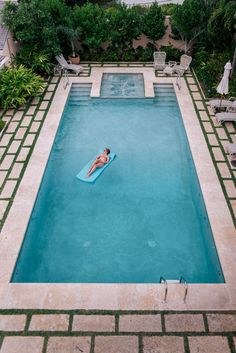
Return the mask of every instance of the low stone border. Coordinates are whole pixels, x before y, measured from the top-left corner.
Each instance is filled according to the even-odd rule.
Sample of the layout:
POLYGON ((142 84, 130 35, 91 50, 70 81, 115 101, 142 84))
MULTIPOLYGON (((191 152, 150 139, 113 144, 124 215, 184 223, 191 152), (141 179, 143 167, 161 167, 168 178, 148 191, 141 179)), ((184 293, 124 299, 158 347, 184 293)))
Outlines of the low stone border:
POLYGON ((18 352, 31 353, 50 353, 55 352, 59 353, 72 352, 95 353, 196 353, 236 353, 236 312, 212 312, 204 311, 194 312, 152 311, 84 311, 80 310, 68 311, 63 310, 53 311, 7 310, 0 312, 0 343, 1 353, 14 353, 18 352))

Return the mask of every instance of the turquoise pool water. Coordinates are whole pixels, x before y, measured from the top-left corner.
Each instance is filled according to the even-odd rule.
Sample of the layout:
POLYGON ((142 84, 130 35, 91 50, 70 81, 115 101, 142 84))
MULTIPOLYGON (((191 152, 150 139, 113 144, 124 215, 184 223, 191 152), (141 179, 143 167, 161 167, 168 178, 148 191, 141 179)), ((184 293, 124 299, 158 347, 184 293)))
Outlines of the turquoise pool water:
MULTIPOLYGON (((78 87, 74 86, 64 112, 27 230, 22 248, 12 278, 12 282, 64 282, 99 283, 158 283, 161 275, 167 279, 179 279, 181 275, 190 283, 219 283, 224 281, 202 196, 177 102, 172 86, 155 86, 156 99, 90 99, 78 87), (109 147, 118 156, 93 185, 78 181, 75 176, 86 163, 96 154, 99 148, 109 147)), ((91 87, 85 86, 88 93, 91 87)))
POLYGON ((114 97, 119 98, 144 98, 144 82, 142 74, 118 74, 105 73, 103 76, 101 91, 101 97, 105 98, 109 97, 110 98, 114 97))

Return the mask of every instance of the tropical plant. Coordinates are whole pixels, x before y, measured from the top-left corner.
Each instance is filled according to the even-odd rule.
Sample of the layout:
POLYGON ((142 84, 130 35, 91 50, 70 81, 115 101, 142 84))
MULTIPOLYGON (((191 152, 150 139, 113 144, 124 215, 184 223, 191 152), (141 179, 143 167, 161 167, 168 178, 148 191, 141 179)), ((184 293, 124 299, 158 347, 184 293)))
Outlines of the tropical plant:
POLYGON ((67 11, 66 17, 64 18, 65 24, 63 25, 58 26, 57 31, 58 29, 59 36, 61 32, 66 38, 69 42, 71 47, 71 56, 75 58, 77 54, 75 48, 75 43, 79 40, 81 33, 81 27, 78 26, 78 22, 76 18, 75 13, 72 9, 68 8, 67 11))
POLYGON ((162 38, 165 33, 166 27, 164 24, 164 16, 161 10, 161 8, 155 1, 145 12, 143 18, 142 32, 150 39, 152 40, 154 46, 155 48, 155 41, 161 38, 162 38))
POLYGON ((208 28, 208 34, 211 40, 213 48, 220 50, 230 48, 232 45, 234 37, 234 33, 236 32, 236 0, 220 0, 219 4, 214 10, 211 15, 209 20, 207 30, 208 28))
POLYGON ((50 58, 48 54, 40 53, 36 53, 23 48, 23 49, 18 52, 14 58, 13 63, 17 66, 22 65, 33 70, 36 73, 44 76, 45 74, 48 75, 52 72, 52 69, 54 65, 50 62, 50 58))
POLYGON ((39 76, 34 73, 31 69, 26 68, 21 64, 18 68, 6 68, 0 71, 0 106, 5 109, 7 109, 10 107, 16 107, 20 105, 24 105, 29 97, 37 95, 39 91, 43 90, 44 86, 43 79, 39 76))

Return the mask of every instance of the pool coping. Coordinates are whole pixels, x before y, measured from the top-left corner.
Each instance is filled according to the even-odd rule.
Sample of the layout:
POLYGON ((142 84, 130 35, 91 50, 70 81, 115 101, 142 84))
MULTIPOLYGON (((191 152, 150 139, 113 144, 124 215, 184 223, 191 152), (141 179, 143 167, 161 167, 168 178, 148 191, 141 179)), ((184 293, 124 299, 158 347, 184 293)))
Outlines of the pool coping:
POLYGON ((18 190, 13 204, 3 228, 0 243, 0 276, 1 280, 0 289, 0 308, 72 309, 74 308, 89 309, 137 310, 234 310, 236 302, 236 297, 234 293, 234 287, 236 283, 236 274, 233 273, 232 269, 236 262, 236 244, 235 229, 206 143, 199 123, 185 79, 181 77, 181 91, 175 86, 176 78, 172 77, 155 77, 153 68, 131 68, 93 67, 90 77, 70 77, 70 83, 92 83, 91 97, 99 97, 100 91, 100 84, 103 73, 144 73, 145 97, 154 97, 153 83, 170 83, 174 85, 184 124, 207 210, 226 283, 222 284, 190 284, 188 298, 186 304, 183 303, 183 286, 173 284, 169 286, 168 303, 163 302, 164 290, 163 285, 157 284, 17 284, 9 283, 13 268, 20 249, 28 222, 40 184, 67 98, 69 90, 64 90, 62 80, 59 84, 34 150, 18 190))

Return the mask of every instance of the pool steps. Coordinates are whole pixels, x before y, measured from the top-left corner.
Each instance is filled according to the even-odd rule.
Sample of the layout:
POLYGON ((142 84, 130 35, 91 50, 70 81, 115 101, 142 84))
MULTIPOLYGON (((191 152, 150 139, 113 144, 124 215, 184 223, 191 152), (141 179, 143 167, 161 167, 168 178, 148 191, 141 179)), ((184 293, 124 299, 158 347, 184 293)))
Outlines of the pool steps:
POLYGON ((155 103, 159 106, 167 107, 172 107, 176 106, 176 97, 173 85, 171 84, 154 84, 155 103))
MULTIPOLYGON (((176 97, 173 85, 171 84, 154 84, 154 95, 155 93, 154 103, 159 106, 167 107, 171 107, 176 106, 176 97)), ((90 83, 77 83, 79 84, 74 84, 72 85, 69 97, 69 103, 72 105, 87 105, 88 103, 91 98, 90 96, 92 84, 90 83)))
POLYGON ((77 83, 72 85, 69 97, 69 104, 72 105, 87 105, 89 100, 91 99, 90 95, 92 84, 90 83, 77 83))

